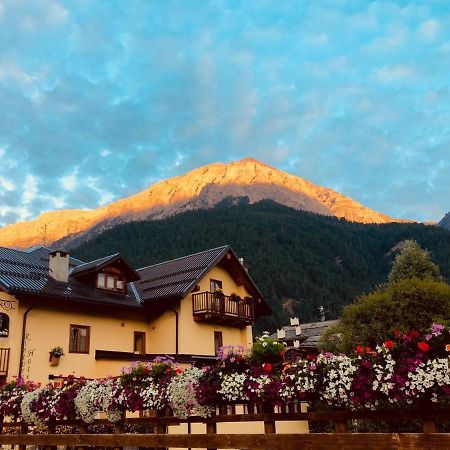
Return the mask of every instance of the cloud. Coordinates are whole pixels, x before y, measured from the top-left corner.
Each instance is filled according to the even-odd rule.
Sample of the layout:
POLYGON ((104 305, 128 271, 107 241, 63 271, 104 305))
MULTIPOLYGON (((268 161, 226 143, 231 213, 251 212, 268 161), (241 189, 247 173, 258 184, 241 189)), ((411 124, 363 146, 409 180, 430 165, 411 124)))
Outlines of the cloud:
POLYGON ((428 19, 421 23, 418 29, 418 33, 420 37, 429 41, 432 41, 436 39, 440 31, 440 25, 438 21, 434 19, 428 19))
POLYGON ((181 0, 121 2, 20 1, 0 2, 0 96, 5 107, 0 113, 0 225, 33 217, 50 208, 91 208, 142 190, 149 184, 210 162, 231 160, 250 155, 323 185, 337 187, 347 195, 387 214, 423 220, 438 219, 449 209, 448 156, 450 108, 448 62, 450 35, 450 11, 436 2, 288 2, 275 4, 250 0, 236 3, 220 0, 187 3, 181 0))
POLYGON ((417 76, 417 71, 412 67, 407 65, 397 64, 395 65, 385 66, 375 70, 375 77, 382 82, 386 83, 398 81, 402 81, 414 78, 417 76))

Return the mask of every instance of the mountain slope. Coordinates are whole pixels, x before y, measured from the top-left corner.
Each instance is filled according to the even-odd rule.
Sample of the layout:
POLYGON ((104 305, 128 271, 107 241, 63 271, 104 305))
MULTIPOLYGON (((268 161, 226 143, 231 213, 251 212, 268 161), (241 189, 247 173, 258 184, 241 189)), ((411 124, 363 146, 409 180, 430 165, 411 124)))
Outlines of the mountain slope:
POLYGON ((9 225, 0 230, 0 245, 17 247, 21 248, 43 243, 50 244, 58 240, 60 245, 66 245, 75 239, 79 241, 96 234, 117 224, 144 219, 160 219, 190 210, 211 208, 226 197, 248 197, 251 204, 264 199, 269 199, 297 209, 344 218, 350 221, 366 223, 384 223, 396 220, 372 210, 349 198, 330 189, 316 185, 299 177, 293 176, 250 158, 228 164, 216 163, 196 169, 186 174, 157 183, 145 190, 128 198, 122 199, 94 210, 65 210, 48 212, 31 221, 9 225))
POLYGON ((252 277, 261 289, 274 311, 273 318, 263 318, 258 325, 258 330, 273 329, 277 325, 286 324, 289 316, 298 315, 303 322, 319 320, 318 305, 324 305, 328 319, 339 316, 342 306, 351 302, 356 295, 369 291, 376 284, 385 281, 395 255, 393 249, 398 243, 407 239, 416 239, 423 248, 429 250, 434 261, 439 265, 444 276, 450 279, 450 232, 439 227, 408 223, 404 224, 393 223, 380 225, 351 223, 340 219, 299 211, 266 200, 257 204, 229 207, 228 199, 221 208, 189 212, 158 221, 144 221, 120 225, 108 230, 71 251, 72 255, 84 260, 94 259, 118 251, 137 268, 225 244, 230 244, 245 261, 252 277))
POLYGON ((440 226, 449 230, 450 230, 450 212, 448 212, 438 224, 440 226))

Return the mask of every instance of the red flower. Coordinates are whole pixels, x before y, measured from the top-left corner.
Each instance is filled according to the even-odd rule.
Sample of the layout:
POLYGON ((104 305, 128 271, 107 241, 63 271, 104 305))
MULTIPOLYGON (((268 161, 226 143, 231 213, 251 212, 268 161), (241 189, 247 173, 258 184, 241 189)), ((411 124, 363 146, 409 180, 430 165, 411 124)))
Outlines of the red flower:
POLYGON ((384 345, 384 347, 388 349, 392 349, 394 346, 394 342, 390 340, 386 340, 388 341, 385 341, 383 345, 384 345))
POLYGON ((430 350, 430 345, 423 341, 422 341, 417 344, 417 345, 419 349, 423 352, 428 352, 426 351, 430 350))
POLYGON ((420 333, 417 331, 409 331, 406 335, 406 337, 412 339, 416 339, 420 337, 420 333))
POLYGON ((396 329, 393 331, 393 335, 396 337, 399 337, 400 335, 400 331, 396 329))
POLYGON ((356 347, 356 352, 362 354, 360 353, 364 353, 364 347, 359 345, 359 346, 356 347))
POLYGON ((266 372, 271 372, 272 370, 272 364, 268 363, 264 363, 262 366, 263 370, 266 372))

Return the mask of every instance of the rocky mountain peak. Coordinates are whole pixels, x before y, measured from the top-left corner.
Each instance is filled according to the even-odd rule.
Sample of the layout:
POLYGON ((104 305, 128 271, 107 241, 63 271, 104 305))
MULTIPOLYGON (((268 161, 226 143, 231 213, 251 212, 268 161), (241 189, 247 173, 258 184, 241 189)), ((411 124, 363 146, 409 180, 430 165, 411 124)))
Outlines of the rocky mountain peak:
POLYGON ((352 221, 366 223, 380 223, 391 222, 396 220, 366 207, 350 198, 330 189, 316 185, 302 178, 292 175, 252 158, 248 157, 228 164, 214 163, 193 170, 185 174, 156 183, 139 193, 92 210, 65 210, 46 212, 34 220, 13 224, 0 229, 0 245, 22 248, 40 244, 49 245, 57 240, 67 245, 73 239, 82 240, 87 236, 91 236, 117 224, 135 220, 152 219, 159 219, 194 209, 211 208, 228 197, 247 198, 250 204, 267 199, 298 209, 328 215, 334 215, 352 221))

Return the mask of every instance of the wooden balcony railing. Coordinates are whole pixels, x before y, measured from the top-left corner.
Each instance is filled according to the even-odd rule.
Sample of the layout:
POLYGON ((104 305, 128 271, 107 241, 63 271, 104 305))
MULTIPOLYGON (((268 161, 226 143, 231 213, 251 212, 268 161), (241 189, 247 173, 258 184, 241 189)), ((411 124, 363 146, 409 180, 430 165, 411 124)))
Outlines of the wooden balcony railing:
POLYGON ((10 348, 0 348, 0 376, 7 376, 8 372, 9 364, 10 348))
POLYGON ((78 450, 86 450, 86 447, 109 447, 117 450, 129 447, 184 448, 230 449, 243 448, 251 450, 271 449, 276 450, 308 450, 312 449, 331 450, 341 449, 390 450, 422 450, 426 449, 446 450, 450 449, 450 433, 444 432, 445 425, 450 417, 450 410, 411 410, 308 412, 299 412, 294 404, 291 412, 262 412, 257 408, 245 408, 244 413, 236 414, 231 408, 223 408, 215 415, 209 418, 193 417, 181 419, 168 415, 160 416, 154 415, 138 418, 129 418, 125 415, 119 423, 111 424, 104 419, 96 419, 93 424, 86 424, 80 421, 66 420, 47 423, 47 431, 42 425, 38 434, 33 426, 23 422, 3 421, 0 416, 0 446, 11 445, 18 445, 20 450, 26 450, 26 445, 41 446, 70 446, 78 450), (366 421, 395 423, 405 420, 422 423, 422 430, 417 429, 413 432, 355 432, 354 425, 366 421), (335 423, 335 432, 308 433, 304 421, 313 422, 335 423), (205 423, 206 434, 191 434, 189 425, 186 431, 168 428, 175 425, 205 423), (252 421, 265 425, 257 434, 244 433, 252 421), (235 433, 218 434, 218 426, 232 423, 235 428, 235 433), (296 425, 291 429, 291 435, 278 429, 280 422, 290 422, 296 425))
POLYGON ((193 310, 194 320, 215 323, 225 323, 239 325, 248 325, 253 323, 254 317, 254 304, 241 301, 236 301, 229 296, 208 292, 193 294, 193 310))

